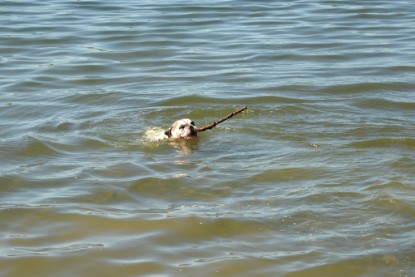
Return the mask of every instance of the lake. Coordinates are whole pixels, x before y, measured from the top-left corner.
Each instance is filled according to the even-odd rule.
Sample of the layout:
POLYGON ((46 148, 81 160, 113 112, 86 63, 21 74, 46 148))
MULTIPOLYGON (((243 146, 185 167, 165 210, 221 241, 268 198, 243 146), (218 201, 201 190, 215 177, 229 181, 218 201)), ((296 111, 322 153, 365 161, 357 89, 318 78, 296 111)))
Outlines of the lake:
POLYGON ((0 275, 10 277, 35 276, 285 276, 415 276, 415 4, 411 1, 304 0, 292 1, 217 0, 207 1, 60 0, 42 1, 5 0, 0 3, 0 247, 0 275), (155 130, 166 130, 176 119, 191 118, 199 127, 219 119, 246 105, 248 109, 192 140, 150 140, 146 134, 155 130))

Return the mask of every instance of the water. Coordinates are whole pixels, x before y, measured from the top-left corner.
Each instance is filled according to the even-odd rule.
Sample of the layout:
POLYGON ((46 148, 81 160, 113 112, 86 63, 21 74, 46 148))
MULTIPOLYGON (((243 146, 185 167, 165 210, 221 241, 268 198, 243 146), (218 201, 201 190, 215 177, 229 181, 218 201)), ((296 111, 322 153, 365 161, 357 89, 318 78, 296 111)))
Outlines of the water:
POLYGON ((415 276, 415 151, 415 50, 415 7, 412 1, 249 1, 71 1, 29 1, 1 1, 0 16, 0 276, 408 276, 415 276), (156 142, 145 139, 147 130, 167 129, 177 118, 192 118, 200 127, 246 105, 249 109, 192 141, 156 142))

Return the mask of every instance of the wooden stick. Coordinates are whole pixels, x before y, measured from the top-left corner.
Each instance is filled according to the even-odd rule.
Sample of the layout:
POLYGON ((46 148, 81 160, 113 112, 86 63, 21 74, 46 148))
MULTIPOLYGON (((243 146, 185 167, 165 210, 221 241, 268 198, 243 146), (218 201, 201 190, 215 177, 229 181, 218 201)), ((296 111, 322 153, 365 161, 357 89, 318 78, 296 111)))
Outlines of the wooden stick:
POLYGON ((212 123, 206 125, 198 129, 198 132, 201 132, 212 129, 213 128, 217 125, 223 122, 224 121, 229 119, 237 114, 238 114, 247 109, 247 106, 244 107, 235 111, 231 113, 225 117, 219 120, 212 123))

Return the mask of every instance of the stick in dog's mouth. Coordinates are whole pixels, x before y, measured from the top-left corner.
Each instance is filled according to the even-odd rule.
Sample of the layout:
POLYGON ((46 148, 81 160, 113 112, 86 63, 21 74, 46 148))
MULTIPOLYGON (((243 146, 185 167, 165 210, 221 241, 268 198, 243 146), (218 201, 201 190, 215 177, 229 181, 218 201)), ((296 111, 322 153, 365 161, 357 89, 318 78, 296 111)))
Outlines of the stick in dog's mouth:
POLYGON ((240 113, 248 108, 247 106, 244 107, 239 109, 229 114, 225 117, 219 120, 212 123, 206 125, 198 129, 198 132, 201 132, 212 129, 213 128, 217 125, 227 120, 240 113))
POLYGON ((197 128, 193 120, 187 119, 183 119, 175 121, 172 126, 163 133, 167 139, 192 139, 197 137, 198 132, 203 132, 209 130, 213 128, 219 124, 229 119, 247 109, 247 106, 239 109, 229 114, 225 117, 219 120, 212 123, 206 125, 201 128, 197 128))

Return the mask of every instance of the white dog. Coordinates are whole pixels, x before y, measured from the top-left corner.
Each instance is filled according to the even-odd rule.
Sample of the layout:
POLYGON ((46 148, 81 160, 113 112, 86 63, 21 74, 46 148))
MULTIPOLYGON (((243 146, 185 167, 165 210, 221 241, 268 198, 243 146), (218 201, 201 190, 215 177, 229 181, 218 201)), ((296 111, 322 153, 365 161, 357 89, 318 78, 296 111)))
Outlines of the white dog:
POLYGON ((164 133, 167 139, 177 139, 181 138, 188 139, 196 138, 198 129, 193 121, 189 119, 182 119, 175 122, 174 122, 172 126, 167 130, 164 133))

